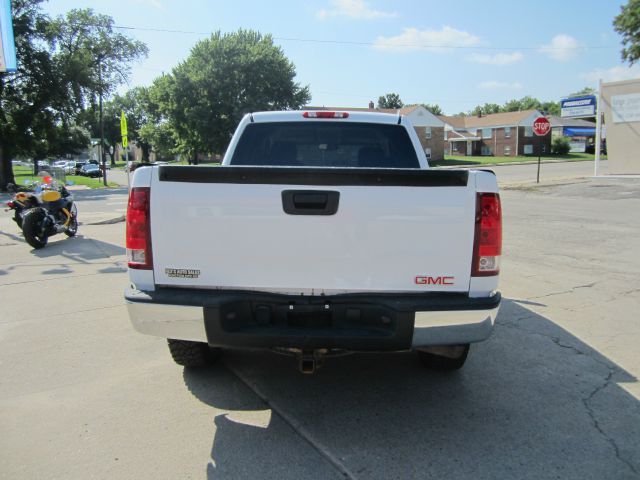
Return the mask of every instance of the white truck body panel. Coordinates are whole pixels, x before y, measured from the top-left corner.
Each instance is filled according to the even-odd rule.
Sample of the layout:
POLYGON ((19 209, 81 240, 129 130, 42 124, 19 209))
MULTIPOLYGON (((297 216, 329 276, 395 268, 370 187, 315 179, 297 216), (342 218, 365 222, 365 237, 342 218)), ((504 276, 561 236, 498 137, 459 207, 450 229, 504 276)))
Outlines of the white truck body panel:
POLYGON ((475 190, 473 180, 465 187, 409 187, 359 186, 318 187, 287 185, 246 185, 168 182, 158 181, 156 169, 152 179, 151 214, 155 281, 156 285, 208 288, 250 289, 294 294, 356 292, 360 291, 383 292, 468 291, 474 230, 475 190), (340 191, 339 209, 335 215, 325 216, 288 215, 283 210, 281 192, 286 189, 331 190, 340 191), (197 278, 168 277, 172 269, 191 269, 200 271, 197 278), (447 284, 416 284, 416 276, 448 277, 447 284))

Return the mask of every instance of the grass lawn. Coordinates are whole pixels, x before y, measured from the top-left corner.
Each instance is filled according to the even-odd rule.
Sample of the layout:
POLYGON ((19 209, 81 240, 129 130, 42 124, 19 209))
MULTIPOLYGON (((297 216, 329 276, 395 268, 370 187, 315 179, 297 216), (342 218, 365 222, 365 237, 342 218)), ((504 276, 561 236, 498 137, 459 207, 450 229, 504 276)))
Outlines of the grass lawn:
MULTIPOLYGON (((431 166, 445 166, 468 165, 493 165, 501 163, 510 163, 537 162, 537 156, 452 156, 448 156, 442 161, 429 162, 431 166)), ((554 160, 571 161, 594 160, 594 154, 578 153, 572 153, 565 155, 543 156, 542 161, 554 160)), ((606 160, 606 155, 602 155, 600 159, 606 160)))
MULTIPOLYGON (((93 178, 77 175, 66 175, 67 185, 70 181, 74 185, 84 185, 90 188, 105 188, 101 178, 93 178)), ((15 181, 16 185, 24 185, 25 180, 36 181, 42 181, 42 177, 33 176, 33 170, 28 167, 14 166, 13 171, 14 171, 15 181)), ((118 184, 112 182, 108 182, 108 187, 118 187, 118 184)))

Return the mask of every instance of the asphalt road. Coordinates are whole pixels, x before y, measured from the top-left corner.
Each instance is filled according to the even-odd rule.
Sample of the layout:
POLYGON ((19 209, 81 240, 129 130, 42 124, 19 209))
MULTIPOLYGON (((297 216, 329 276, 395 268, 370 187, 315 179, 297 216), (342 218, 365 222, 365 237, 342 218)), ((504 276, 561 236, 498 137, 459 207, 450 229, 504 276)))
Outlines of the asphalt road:
POLYGON ((637 253, 640 224, 640 182, 636 179, 576 179, 553 185, 509 187, 502 192, 505 220, 502 290, 505 299, 492 338, 473 347, 465 369, 451 376, 424 371, 413 354, 360 354, 328 359, 315 376, 304 376, 295 371, 293 359, 266 352, 227 352, 220 365, 192 373, 172 364, 164 340, 136 334, 130 327, 121 295, 126 283, 123 224, 88 225, 123 213, 126 191, 76 192, 83 223, 79 238, 54 237, 43 251, 30 250, 7 215, 0 219, 0 479, 175 478, 285 478, 627 479, 640 478, 640 359, 637 346, 640 342, 640 258, 637 253))

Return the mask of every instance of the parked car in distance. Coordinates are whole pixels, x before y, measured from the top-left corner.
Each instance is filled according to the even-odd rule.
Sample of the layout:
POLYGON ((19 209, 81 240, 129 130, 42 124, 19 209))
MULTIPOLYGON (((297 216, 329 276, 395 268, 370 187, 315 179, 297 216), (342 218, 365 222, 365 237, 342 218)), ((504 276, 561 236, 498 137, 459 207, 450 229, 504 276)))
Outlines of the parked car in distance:
MULTIPOLYGON (((95 159, 92 159, 88 161, 88 163, 100 166, 100 162, 99 161, 95 159)), ((105 162, 105 167, 106 169, 110 169, 110 162, 108 161, 105 162)))
POLYGON ((54 162, 52 166, 58 168, 62 170, 66 173, 68 174, 70 173, 74 173, 75 162, 72 166, 72 162, 65 160, 59 160, 54 162))
POLYGON ((77 160, 79 161, 75 161, 74 170, 75 168, 75 173, 76 175, 80 175, 82 174, 81 171, 82 167, 88 163, 86 160, 77 160))
POLYGON ((90 163, 83 166, 82 166, 80 174, 84 176, 93 177, 93 178, 98 177, 102 177, 102 172, 98 165, 92 164, 90 163))

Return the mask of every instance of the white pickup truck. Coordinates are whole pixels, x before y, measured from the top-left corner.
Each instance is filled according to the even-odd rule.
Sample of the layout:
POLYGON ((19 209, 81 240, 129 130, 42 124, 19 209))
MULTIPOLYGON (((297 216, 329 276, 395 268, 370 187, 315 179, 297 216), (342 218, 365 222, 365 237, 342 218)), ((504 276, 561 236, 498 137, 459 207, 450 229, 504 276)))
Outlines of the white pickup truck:
POLYGON ((155 166, 136 169, 128 203, 126 243, 131 284, 124 294, 133 326, 141 333, 167 338, 174 361, 186 367, 204 366, 214 360, 223 348, 267 348, 297 354, 301 371, 311 373, 326 354, 348 351, 416 351, 425 365, 448 371, 463 366, 471 343, 487 339, 491 333, 501 298, 497 289, 501 249, 501 208, 495 175, 489 171, 430 169, 413 126, 403 116, 368 112, 290 111, 246 114, 231 141, 221 166, 155 166))

